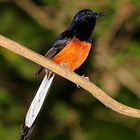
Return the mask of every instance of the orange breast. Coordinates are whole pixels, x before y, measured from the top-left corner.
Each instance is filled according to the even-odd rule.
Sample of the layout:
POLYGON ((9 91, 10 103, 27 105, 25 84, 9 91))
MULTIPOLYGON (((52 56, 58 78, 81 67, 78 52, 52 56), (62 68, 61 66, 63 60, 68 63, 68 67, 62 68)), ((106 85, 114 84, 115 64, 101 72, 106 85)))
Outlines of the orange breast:
POLYGON ((50 59, 53 61, 59 64, 65 65, 69 69, 73 71, 79 67, 80 67, 80 65, 84 62, 88 55, 91 47, 91 43, 85 41, 81 41, 78 39, 74 39, 68 43, 57 55, 50 59))

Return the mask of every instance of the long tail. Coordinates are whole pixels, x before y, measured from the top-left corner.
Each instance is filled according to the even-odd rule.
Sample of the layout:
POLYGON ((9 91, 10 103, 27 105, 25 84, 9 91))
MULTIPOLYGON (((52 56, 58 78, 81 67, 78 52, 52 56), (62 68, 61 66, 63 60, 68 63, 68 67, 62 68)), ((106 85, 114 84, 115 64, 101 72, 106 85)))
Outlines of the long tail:
POLYGON ((35 122, 37 119, 39 113, 44 102, 45 98, 47 95, 49 89, 54 78, 55 74, 53 74, 50 76, 48 76, 48 73, 46 73, 40 86, 31 104, 27 113, 24 121, 22 125, 21 131, 21 135, 20 140, 28 140, 34 127, 35 123, 35 122))

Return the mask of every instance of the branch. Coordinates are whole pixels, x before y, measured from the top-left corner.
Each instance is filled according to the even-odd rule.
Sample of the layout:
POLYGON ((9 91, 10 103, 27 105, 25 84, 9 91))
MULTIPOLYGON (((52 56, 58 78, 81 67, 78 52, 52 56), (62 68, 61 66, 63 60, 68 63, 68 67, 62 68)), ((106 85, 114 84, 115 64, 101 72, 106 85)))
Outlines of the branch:
POLYGON ((103 51, 102 52, 101 50, 100 55, 96 55, 96 58, 98 62, 99 63, 101 64, 99 65, 106 69, 112 73, 113 77, 115 77, 116 80, 125 86, 130 90, 134 92, 139 98, 140 96, 140 84, 138 80, 132 75, 123 67, 121 66, 120 68, 116 69, 115 69, 112 61, 113 57, 105 50, 103 51), (105 61, 102 61, 103 60, 105 61))
POLYGON ((23 10, 38 23, 44 28, 47 29, 52 29, 57 32, 63 31, 60 29, 63 29, 63 26, 62 28, 59 24, 58 26, 58 21, 56 22, 51 18, 53 17, 50 17, 48 13, 42 8, 41 8, 32 2, 33 1, 27 0, 14 0, 13 2, 20 8, 23 10))
MULTIPOLYGON (((128 1, 130 0, 125 0, 123 1, 117 1, 117 5, 118 9, 123 9, 120 11, 121 10, 117 10, 114 16, 110 25, 102 38, 98 40, 96 47, 96 59, 99 67, 102 67, 111 72, 113 77, 121 84, 125 86, 130 90, 136 95, 139 97, 140 97, 140 82, 139 82, 137 77, 133 76, 127 69, 121 66, 120 68, 114 68, 113 61, 112 63, 113 57, 109 51, 109 47, 112 43, 115 45, 117 44, 117 46, 121 44, 122 47, 123 45, 123 40, 127 41, 127 39, 125 37, 122 41, 122 35, 120 41, 120 37, 118 41, 115 37, 115 40, 113 40, 115 35, 121 27, 122 25, 129 17, 134 16, 137 11, 134 6, 128 1), (120 44, 117 42, 121 42, 120 44)), ((115 48, 115 46, 111 46, 113 48, 115 48)))
POLYGON ((88 91, 96 98, 106 106, 115 111, 122 114, 133 117, 138 118, 140 118, 140 110, 129 107, 118 102, 109 96, 107 94, 94 84, 78 75, 59 65, 44 57, 31 50, 26 48, 11 40, 0 35, 0 46, 1 46, 13 52, 30 60, 46 68, 63 77, 69 80, 78 85, 84 89, 88 91))
MULTIPOLYGON (((112 42, 115 35, 118 30, 123 22, 130 16, 132 16, 135 12, 136 11, 133 5, 128 2, 130 1, 127 0, 123 1, 118 1, 118 6, 116 6, 124 11, 117 10, 115 15, 109 28, 102 39, 97 42, 100 42, 97 48, 100 51, 103 51, 104 54, 104 50, 108 49, 110 42, 112 42), (123 8, 120 8, 121 7, 123 8)), ((43 9, 36 5, 32 2, 28 0, 22 0, 24 1, 18 0, 14 0, 13 2, 20 8, 22 9, 39 24, 46 29, 52 29, 53 27, 53 31, 58 32, 63 31, 61 30, 65 27, 58 25, 58 21, 52 20, 48 14, 43 9), (53 25, 55 26, 52 26, 53 25)), ((128 72, 127 71, 125 68, 121 68, 122 72, 119 70, 115 72, 113 72, 113 76, 122 84, 127 87, 127 88, 133 92, 139 97, 140 97, 140 84, 136 78, 128 72), (118 74, 124 72, 125 72, 124 75, 125 75, 125 79, 123 79, 120 75, 118 78, 118 74), (130 81, 132 82, 129 82, 130 81)), ((101 57, 100 52, 98 52, 99 57, 98 57, 97 61, 100 61, 103 63, 105 63, 100 65, 100 62, 99 62, 98 66, 99 65, 104 68, 104 64, 107 65, 109 64, 107 63, 102 61, 101 57)), ((113 68, 112 66, 107 68, 108 70, 112 70, 113 68)), ((108 57, 104 57, 105 60, 108 57)), ((111 56, 110 59, 111 61, 111 56)))

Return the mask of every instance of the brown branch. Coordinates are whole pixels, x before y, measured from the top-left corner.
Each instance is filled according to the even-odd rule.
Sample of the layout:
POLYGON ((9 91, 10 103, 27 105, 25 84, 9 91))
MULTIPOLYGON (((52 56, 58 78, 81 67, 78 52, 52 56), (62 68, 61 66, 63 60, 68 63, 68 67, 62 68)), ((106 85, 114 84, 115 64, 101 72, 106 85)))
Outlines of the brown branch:
POLYGON ((109 48, 109 44, 113 41, 115 35, 118 31, 122 25, 122 23, 126 21, 130 16, 133 16, 136 11, 135 7, 128 1, 130 0, 125 0, 123 1, 117 1, 117 5, 118 9, 113 17, 112 21, 108 29, 106 29, 106 31, 103 37, 104 38, 101 38, 99 42, 100 42, 100 46, 99 44, 98 49, 101 49, 98 51, 104 51, 104 50, 109 48), (105 47, 102 47, 103 46, 105 47))
MULTIPOLYGON (((132 75, 132 74, 127 71, 127 69, 121 66, 121 68, 115 69, 114 68, 113 61, 112 63, 113 57, 110 53, 109 48, 110 44, 115 40, 113 40, 116 33, 120 28, 123 22, 125 22, 129 17, 134 15, 137 11, 133 5, 127 0, 123 0, 125 1, 117 1, 117 5, 118 9, 122 9, 121 10, 117 10, 108 29, 106 31, 104 35, 101 39, 98 40, 96 48, 97 48, 96 53, 97 54, 96 57, 97 62, 99 65, 99 67, 102 67, 106 69, 111 72, 113 77, 120 83, 125 86, 135 94, 139 97, 140 97, 140 83, 137 79, 137 78, 132 75)), ((121 46, 122 44, 122 40, 118 39, 120 40, 118 41, 116 38, 115 41, 114 45, 119 45, 118 42, 120 42, 121 42, 121 46)), ((114 48, 114 46, 111 47, 114 48)), ((120 38, 122 39, 122 37, 120 38)))
POLYGON ((44 28, 47 29, 52 29, 57 32, 61 32, 59 31, 64 27, 62 27, 56 22, 52 18, 43 8, 41 8, 33 3, 32 1, 28 0, 13 0, 13 1, 17 6, 23 10, 38 23, 44 28))
POLYGON ((119 68, 116 72, 113 73, 118 80, 120 82, 127 87, 132 91, 140 98, 140 82, 132 75, 125 69, 122 67, 123 68, 119 68))
MULTIPOLYGON (((103 51, 103 54, 105 49, 108 49, 109 44, 113 41, 113 38, 116 33, 120 27, 123 22, 130 16, 135 12, 135 10, 134 6, 130 4, 128 0, 123 0, 125 1, 117 1, 118 5, 117 7, 123 10, 117 10, 116 14, 114 16, 111 24, 109 27, 109 28, 102 39, 98 41, 99 42, 97 49, 99 57, 97 58, 100 58, 96 61, 102 61, 100 54, 102 54, 99 52, 103 51)), ((32 2, 28 0, 14 0, 15 4, 22 9, 29 15, 37 22, 43 27, 46 29, 53 29, 53 31, 58 32, 63 31, 61 30, 65 27, 58 26, 58 23, 51 18, 50 17, 47 12, 32 2)), ((123 80, 123 78, 119 76, 119 78, 117 73, 122 73, 120 70, 120 69, 114 73, 113 73, 112 77, 113 75, 118 81, 129 89, 133 92, 138 96, 140 96, 140 84, 135 77, 128 72, 127 71, 125 68, 121 68, 122 71, 126 73, 124 73, 125 77, 125 80, 123 80)), ((106 69, 113 70, 113 66, 110 66, 106 69)), ((102 64, 99 66, 104 67, 104 64, 102 64)), ((105 61, 105 65, 109 65, 105 61)), ((103 58, 106 59, 107 57, 107 56, 103 58)), ((111 59, 113 57, 110 57, 110 61, 111 59)), ((100 64, 100 62, 98 63, 100 64)))
POLYGON ((11 40, 0 35, 0 46, 1 46, 9 50, 34 62, 48 69, 65 78, 73 82, 78 85, 84 89, 88 91, 101 102, 107 107, 119 113, 129 116, 137 118, 140 118, 140 110, 129 107, 118 102, 109 96, 107 94, 94 84, 89 81, 86 80, 80 76, 55 63, 48 59, 36 53, 31 50, 26 48, 11 40))
POLYGON ((113 57, 106 51, 105 50, 102 52, 100 52, 100 55, 97 55, 96 58, 98 62, 99 64, 100 62, 100 66, 104 67, 106 69, 111 72, 113 77, 119 82, 123 85, 127 87, 127 88, 133 92, 139 97, 140 97, 140 84, 138 80, 132 75, 123 67, 122 66, 119 68, 115 69, 112 61, 113 57), (105 61, 102 61, 103 60, 105 61))

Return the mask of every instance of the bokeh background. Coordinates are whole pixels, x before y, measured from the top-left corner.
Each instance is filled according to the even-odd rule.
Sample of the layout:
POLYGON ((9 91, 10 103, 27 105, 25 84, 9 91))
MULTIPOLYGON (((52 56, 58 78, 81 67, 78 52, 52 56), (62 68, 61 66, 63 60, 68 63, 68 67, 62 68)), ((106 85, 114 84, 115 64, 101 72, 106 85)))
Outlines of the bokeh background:
MULTIPOLYGON (((105 12, 107 16, 98 19, 95 31, 93 35, 95 41, 94 42, 92 50, 86 62, 76 72, 77 74, 88 76, 90 80, 101 88, 118 101, 135 108, 140 108, 140 11, 140 0, 79 0, 24 0, 0 0, 0 34, 1 34, 43 55, 51 46, 54 41, 56 36, 64 30, 69 24, 75 13, 82 9, 88 8, 100 12, 105 12)), ((112 111, 106 107, 84 90, 76 87, 76 85, 58 76, 57 76, 53 84, 46 102, 40 115, 40 117, 32 135, 31 140, 116 140, 140 140, 140 120, 124 116, 112 111)), ((35 77, 35 74, 39 67, 35 64, 7 50, 0 47, 0 140, 18 140, 20 135, 20 127, 31 101, 34 96, 43 76, 35 77)))

